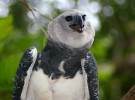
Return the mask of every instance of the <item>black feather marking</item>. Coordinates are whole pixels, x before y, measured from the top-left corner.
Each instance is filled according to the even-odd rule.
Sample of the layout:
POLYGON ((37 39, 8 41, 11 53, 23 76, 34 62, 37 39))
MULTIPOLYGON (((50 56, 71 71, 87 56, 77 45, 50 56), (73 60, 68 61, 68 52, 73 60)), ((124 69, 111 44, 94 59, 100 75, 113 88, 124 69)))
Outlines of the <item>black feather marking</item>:
POLYGON ((90 96, 90 100, 99 100, 99 85, 98 76, 98 72, 96 62, 94 56, 89 52, 88 51, 87 56, 85 59, 86 60, 84 64, 84 68, 87 74, 87 78, 89 90, 90 96))
POLYGON ((33 58, 32 54, 30 52, 34 49, 36 48, 32 47, 28 49, 27 49, 22 57, 17 70, 15 77, 14 84, 13 99, 14 100, 20 100, 20 98, 24 84, 25 77, 27 76, 27 72, 31 64, 32 64, 33 58))
POLYGON ((40 53, 41 57, 38 57, 36 62, 36 66, 34 66, 34 70, 37 70, 38 68, 38 67, 42 69, 43 69, 44 73, 50 77, 51 75, 52 79, 57 79, 61 76, 64 76, 66 78, 73 78, 80 69, 81 72, 81 59, 85 58, 87 53, 89 49, 89 43, 84 46, 80 48, 72 48, 66 45, 61 43, 57 43, 51 40, 49 40, 48 39, 47 44, 44 50, 40 53), (63 69, 64 69, 65 73, 63 73, 63 72, 59 70, 59 66, 62 61, 65 61, 63 69), (40 59, 40 64, 38 63, 39 61, 40 59))

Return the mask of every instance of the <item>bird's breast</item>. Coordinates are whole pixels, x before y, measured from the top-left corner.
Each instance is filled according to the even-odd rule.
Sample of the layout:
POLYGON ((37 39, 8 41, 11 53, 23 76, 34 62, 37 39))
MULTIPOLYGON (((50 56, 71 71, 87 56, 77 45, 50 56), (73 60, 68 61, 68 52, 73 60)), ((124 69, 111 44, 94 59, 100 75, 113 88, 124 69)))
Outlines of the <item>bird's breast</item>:
POLYGON ((39 71, 34 71, 32 74, 30 82, 26 100, 84 100, 84 85, 82 73, 81 75, 79 70, 74 77, 75 78, 71 78, 67 79, 66 78, 61 76, 60 78, 52 80, 50 76, 49 78, 48 75, 45 75, 42 69, 37 70, 39 71))

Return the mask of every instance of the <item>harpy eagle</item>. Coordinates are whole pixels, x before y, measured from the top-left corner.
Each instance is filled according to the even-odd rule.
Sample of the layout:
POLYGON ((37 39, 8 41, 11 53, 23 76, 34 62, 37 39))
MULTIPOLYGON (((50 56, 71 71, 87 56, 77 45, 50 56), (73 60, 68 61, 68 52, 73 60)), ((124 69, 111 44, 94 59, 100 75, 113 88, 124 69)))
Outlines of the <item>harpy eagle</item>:
POLYGON ((98 76, 97 67, 95 60, 93 56, 89 51, 89 49, 91 46, 94 40, 95 32, 92 26, 86 17, 86 14, 80 11, 76 10, 69 10, 59 16, 49 23, 48 28, 48 38, 47 43, 44 49, 39 53, 37 53, 37 49, 34 47, 32 47, 26 50, 26 51, 22 57, 20 62, 15 76, 13 96, 13 100, 98 100, 99 98, 98 76))

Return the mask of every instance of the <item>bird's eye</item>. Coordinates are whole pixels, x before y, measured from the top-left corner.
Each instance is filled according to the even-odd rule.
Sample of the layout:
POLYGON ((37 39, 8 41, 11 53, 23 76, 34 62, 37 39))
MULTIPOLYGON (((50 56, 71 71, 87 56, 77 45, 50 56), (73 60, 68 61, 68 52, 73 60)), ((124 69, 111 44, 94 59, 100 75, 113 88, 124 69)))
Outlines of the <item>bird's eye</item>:
POLYGON ((72 16, 67 16, 66 19, 67 22, 69 22, 73 20, 72 16))
POLYGON ((83 15, 82 18, 84 21, 86 19, 86 15, 83 15))

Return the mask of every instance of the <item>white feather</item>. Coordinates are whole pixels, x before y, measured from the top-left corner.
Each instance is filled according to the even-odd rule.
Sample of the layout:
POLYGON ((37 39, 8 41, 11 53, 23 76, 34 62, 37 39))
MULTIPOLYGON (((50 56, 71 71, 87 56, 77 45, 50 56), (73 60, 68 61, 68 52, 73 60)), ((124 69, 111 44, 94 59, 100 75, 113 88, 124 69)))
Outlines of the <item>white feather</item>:
POLYGON ((90 97, 89 92, 87 80, 87 75, 84 68, 85 59, 83 59, 82 58, 81 63, 83 74, 84 83, 85 95, 85 100, 89 100, 90 97))
POLYGON ((59 70, 65 73, 64 68, 63 70, 63 66, 65 62, 66 61, 61 61, 60 65, 59 66, 59 70))

